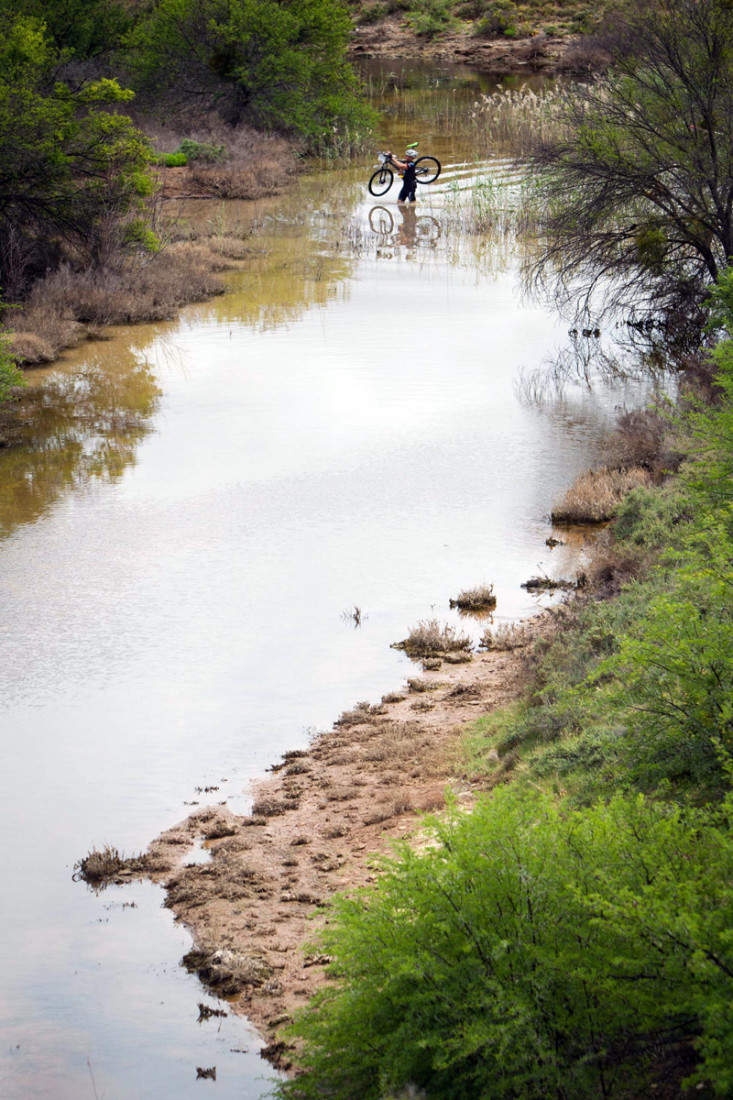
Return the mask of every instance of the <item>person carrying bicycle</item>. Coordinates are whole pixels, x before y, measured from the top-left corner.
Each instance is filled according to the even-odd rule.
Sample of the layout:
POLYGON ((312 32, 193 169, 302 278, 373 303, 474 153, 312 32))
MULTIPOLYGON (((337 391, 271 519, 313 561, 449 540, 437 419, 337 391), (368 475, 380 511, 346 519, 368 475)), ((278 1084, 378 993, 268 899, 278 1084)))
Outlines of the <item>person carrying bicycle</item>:
POLYGON ((397 160, 389 150, 386 154, 390 161, 403 175, 403 184, 397 200, 398 204, 402 204, 406 201, 416 202, 416 187, 417 183, 415 165, 417 154, 414 144, 406 149, 404 162, 397 160))

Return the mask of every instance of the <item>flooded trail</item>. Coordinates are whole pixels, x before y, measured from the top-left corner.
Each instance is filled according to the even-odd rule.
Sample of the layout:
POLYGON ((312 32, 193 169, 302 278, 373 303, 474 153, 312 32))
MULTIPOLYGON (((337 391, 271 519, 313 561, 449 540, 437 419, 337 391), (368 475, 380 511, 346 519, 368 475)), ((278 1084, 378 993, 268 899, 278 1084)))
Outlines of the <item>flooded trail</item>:
MULTIPOLYGON (((534 369, 562 338, 565 326, 552 311, 524 300, 517 286, 524 244, 511 234, 462 236, 450 214, 452 180, 466 187, 478 169, 455 136, 425 133, 426 145, 446 163, 441 185, 413 212, 367 195, 368 164, 312 173, 288 194, 261 203, 180 209, 181 219, 219 219, 247 233, 252 255, 221 298, 186 310, 176 323, 122 330, 31 376, 33 417, 24 446, 0 455, 0 804, 6 841, 2 937, 10 947, 0 978, 0 1094, 6 1098, 193 1097, 212 1085, 196 1072, 216 1066, 217 1097, 261 1097, 270 1071, 258 1056, 260 1040, 241 1018, 215 1017, 199 1022, 199 1001, 221 1008, 178 963, 191 939, 162 906, 161 890, 145 882, 96 894, 72 880, 73 864, 93 845, 116 844, 129 855, 198 805, 223 803, 238 814, 250 808, 250 782, 354 703, 399 688, 412 665, 389 645, 423 617, 457 621, 447 602, 458 590, 487 580, 497 587, 499 621, 530 615, 538 605, 518 586, 540 566, 559 574, 572 567, 573 548, 548 552, 546 516, 554 498, 594 457, 618 402, 639 400, 639 392, 576 392, 541 409, 524 402, 516 385, 522 368, 534 369), (342 614, 355 605, 363 610, 358 630, 342 614)), ((415 123, 396 120, 386 136, 396 144, 415 123)), ((511 170, 499 161, 477 166, 486 177, 511 170)))

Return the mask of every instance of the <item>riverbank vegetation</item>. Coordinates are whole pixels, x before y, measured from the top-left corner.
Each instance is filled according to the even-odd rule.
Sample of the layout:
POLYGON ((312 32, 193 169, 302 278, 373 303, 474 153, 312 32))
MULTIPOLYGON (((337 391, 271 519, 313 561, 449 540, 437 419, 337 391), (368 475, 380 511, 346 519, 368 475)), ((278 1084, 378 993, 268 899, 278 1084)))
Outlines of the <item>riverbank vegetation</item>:
MULTIPOLYGON (((203 3, 163 0, 141 6, 110 0, 76 3, 0 0, 0 285, 5 306, 0 306, 0 319, 10 355, 27 364, 47 361, 99 324, 158 319, 221 288, 215 274, 225 259, 241 258, 243 247, 191 244, 161 217, 159 197, 166 173, 191 167, 186 179, 194 193, 230 197, 276 193, 293 174, 296 153, 322 152, 335 145, 342 149, 362 139, 373 117, 346 56, 351 24, 342 0, 322 0, 304 5, 292 0, 207 0, 203 3)), ((10 395, 7 381, 0 398, 10 395)))
MULTIPOLYGON (((330 979, 289 1030, 299 1074, 276 1090, 289 1100, 404 1097, 595 1098, 730 1096, 733 1089, 733 956, 731 952, 733 836, 733 282, 728 239, 733 176, 733 133, 730 129, 732 14, 719 0, 665 1, 635 10, 616 34, 616 67, 602 83, 569 93, 564 116, 573 138, 557 137, 537 152, 556 219, 546 262, 561 296, 587 310, 600 288, 610 309, 637 316, 641 361, 676 370, 678 400, 621 418, 606 469, 578 484, 557 509, 569 522, 594 509, 605 523, 580 586, 527 651, 525 692, 517 701, 469 725, 456 760, 456 774, 483 790, 471 811, 452 803, 445 817, 426 821, 426 843, 398 846, 372 887, 339 900, 313 948, 331 957, 330 979), (553 251, 563 239, 572 261, 553 251)), ((489 649, 526 645, 527 637, 489 627, 483 644, 489 649)))
POLYGON ((729 62, 733 31, 729 8, 719 0, 660 0, 629 11, 607 42, 614 66, 604 78, 573 86, 563 98, 564 135, 552 134, 550 140, 537 142, 532 163, 543 179, 550 215, 544 269, 560 296, 597 310, 599 282, 606 307, 622 307, 644 335, 657 334, 666 352, 674 342, 683 354, 696 348, 705 316, 702 305, 708 287, 726 267, 733 250, 733 84, 729 62))
POLYGON ((725 1007, 733 994, 729 929, 733 913, 730 777, 733 742, 733 463, 733 275, 727 274, 713 297, 714 315, 725 332, 706 363, 712 386, 712 403, 691 390, 667 416, 665 448, 677 470, 658 485, 634 488, 617 507, 615 522, 598 546, 583 593, 554 614, 552 627, 536 642, 527 665, 528 692, 519 702, 477 721, 467 732, 458 769, 488 790, 471 813, 453 808, 444 820, 428 822, 428 848, 399 847, 372 889, 338 902, 317 948, 332 957, 332 978, 296 1024, 298 1062, 307 1072, 280 1086, 283 1097, 402 1096, 409 1085, 428 1097, 624 1097, 681 1095, 683 1080, 707 1096, 729 1096, 733 1030, 725 1007))
POLYGON ((474 0, 350 0, 353 17, 358 26, 367 27, 397 17, 417 35, 428 40, 451 33, 462 33, 477 38, 512 40, 540 35, 560 37, 585 33, 598 23, 609 4, 591 7, 579 0, 561 3, 550 0, 474 0))

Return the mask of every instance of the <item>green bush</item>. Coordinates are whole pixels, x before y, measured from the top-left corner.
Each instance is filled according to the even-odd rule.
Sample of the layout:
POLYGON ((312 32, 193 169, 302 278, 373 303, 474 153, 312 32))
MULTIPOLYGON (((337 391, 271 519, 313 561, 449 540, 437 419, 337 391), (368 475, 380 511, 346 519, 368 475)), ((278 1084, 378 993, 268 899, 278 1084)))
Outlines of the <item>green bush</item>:
POLYGON ((165 167, 179 167, 186 166, 188 162, 188 159, 184 153, 178 152, 174 153, 162 154, 156 159, 158 164, 165 167))
POLYGON ((317 948, 332 955, 331 979, 293 1028, 305 1044, 294 1057, 307 1074, 279 1085, 280 1097, 375 1100, 412 1085, 441 1100, 521 1098, 527 1100, 639 1097, 660 1077, 664 1057, 694 1039, 701 1066, 691 1079, 710 1082, 721 1097, 733 1084, 733 1020, 727 1008, 733 995, 733 950, 728 930, 733 920, 731 806, 721 820, 630 797, 576 812, 544 795, 508 788, 479 803, 469 816, 455 808, 444 823, 432 823, 429 842, 419 854, 404 845, 395 859, 385 861, 376 887, 354 899, 339 898, 317 948))
POLYGON ((299 134, 312 147, 327 141, 338 142, 344 131, 361 132, 372 122, 373 114, 360 100, 360 85, 345 55, 353 25, 342 0, 184 0, 160 0, 142 15, 130 40, 138 80, 148 94, 171 96, 183 104, 195 97, 198 103, 215 109, 233 126, 244 121, 254 126, 299 134))
POLYGON ((16 16, 29 17, 44 25, 45 32, 55 49, 67 57, 86 59, 99 57, 119 48, 131 24, 129 5, 119 0, 0 0, 0 14, 7 13, 16 16))
POLYGON ((15 359, 10 350, 8 342, 4 336, 0 335, 0 405, 4 404, 11 398, 13 389, 25 385, 25 379, 17 364, 15 359))
POLYGON ((374 24, 382 20, 390 13, 386 3, 378 1, 366 7, 360 12, 358 20, 359 24, 364 26, 374 24))
POLYGON ((117 108, 133 96, 110 78, 66 85, 56 78, 61 59, 46 37, 43 24, 0 12, 0 266, 0 283, 7 295, 22 296, 34 274, 54 268, 64 247, 89 264, 98 264, 119 247, 127 219, 138 217, 153 186, 147 171, 151 158, 150 143, 117 108))
POLYGON ((473 33, 478 36, 493 37, 503 36, 508 37, 515 37, 518 32, 518 10, 511 0, 496 0, 485 5, 484 13, 476 24, 473 33))
POLYGON ((417 35, 431 38, 450 29, 456 25, 456 21, 452 13, 452 5, 451 0, 412 0, 408 17, 408 22, 417 35))
POLYGON ((191 139, 183 139, 179 146, 178 153, 184 155, 188 162, 211 164, 218 163, 224 160, 227 154, 225 146, 203 142, 198 142, 191 139))

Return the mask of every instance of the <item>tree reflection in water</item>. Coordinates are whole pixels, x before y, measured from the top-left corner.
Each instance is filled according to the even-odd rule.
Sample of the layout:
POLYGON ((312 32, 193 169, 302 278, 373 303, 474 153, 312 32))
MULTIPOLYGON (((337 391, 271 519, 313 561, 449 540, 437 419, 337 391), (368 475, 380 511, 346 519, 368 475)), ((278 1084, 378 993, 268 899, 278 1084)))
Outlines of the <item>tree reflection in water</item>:
POLYGON ((124 349, 117 340, 112 354, 104 344, 87 356, 79 369, 51 370, 22 393, 20 403, 7 414, 1 432, 8 447, 0 452, 0 536, 7 536, 18 526, 35 521, 67 493, 81 489, 93 480, 114 482, 134 463, 138 442, 151 431, 153 417, 159 405, 160 391, 152 369, 135 348, 124 349))

